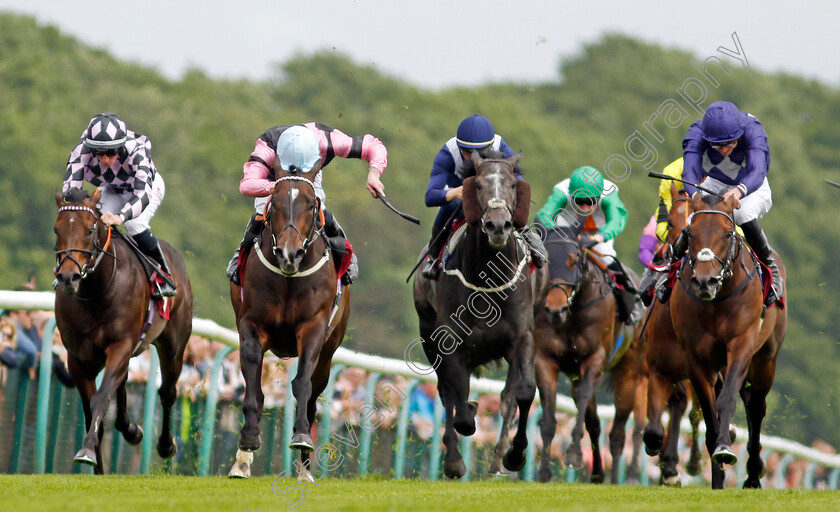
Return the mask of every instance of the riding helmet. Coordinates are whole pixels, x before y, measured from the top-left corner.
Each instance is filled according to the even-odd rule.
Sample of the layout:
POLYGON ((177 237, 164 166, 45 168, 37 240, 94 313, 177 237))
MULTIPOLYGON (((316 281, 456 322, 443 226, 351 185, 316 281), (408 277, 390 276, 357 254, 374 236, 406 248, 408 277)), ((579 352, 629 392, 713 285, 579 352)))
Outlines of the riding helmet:
POLYGON ((93 149, 105 149, 121 147, 126 143, 127 131, 124 121, 117 115, 113 113, 107 112, 98 114, 92 118, 84 135, 84 145, 93 149))
POLYGON ((457 131, 456 139, 458 146, 468 149, 480 149, 485 148, 493 143, 495 136, 495 130, 493 124, 486 118, 480 115, 475 114, 464 119, 460 124, 457 131))
POLYGON ((277 143, 276 152, 281 168, 285 171, 309 173, 320 161, 321 156, 317 137, 308 129, 300 124, 287 128, 280 136, 277 143))
POLYGON ((744 132, 744 115, 733 103, 724 101, 718 101, 710 105, 707 109, 701 123, 701 128, 703 132, 703 138, 710 143, 725 143, 739 138, 744 132))
POLYGON ((595 168, 591 166, 583 166, 574 170, 570 178, 569 187, 569 193, 572 198, 584 198, 595 199, 600 198, 604 190, 604 179, 602 174, 595 168))

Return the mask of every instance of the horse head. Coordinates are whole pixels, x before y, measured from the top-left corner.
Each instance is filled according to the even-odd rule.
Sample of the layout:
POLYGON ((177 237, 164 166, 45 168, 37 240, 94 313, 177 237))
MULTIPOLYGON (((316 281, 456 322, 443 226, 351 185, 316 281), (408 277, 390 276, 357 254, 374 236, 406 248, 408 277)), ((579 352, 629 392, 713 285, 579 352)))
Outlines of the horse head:
POLYGON ((273 190, 266 216, 266 221, 271 231, 272 250, 283 273, 289 275, 297 273, 310 245, 317 240, 320 235, 319 225, 320 201, 316 195, 314 183, 301 175, 289 174, 278 179, 273 190))
POLYGON ((82 189, 69 189, 66 194, 56 193, 55 197, 58 208, 58 215, 54 227, 56 238, 54 250, 57 263, 54 272, 59 286, 66 295, 77 295, 81 280, 93 271, 107 248, 109 237, 108 229, 101 221, 97 206, 101 192, 97 189, 92 196, 82 189))
POLYGON ((547 231, 545 238, 545 244, 551 263, 549 267, 549 289, 545 304, 545 308, 551 322, 557 328, 567 320, 574 299, 580 287, 582 274, 586 266, 586 257, 577 239, 579 229, 557 227, 547 231))
POLYGON ((527 218, 530 207, 530 186, 525 182, 516 178, 513 170, 521 158, 521 153, 508 158, 498 152, 490 151, 485 153, 486 159, 477 152, 473 152, 472 160, 476 171, 476 176, 465 179, 463 185, 463 207, 466 220, 472 225, 480 224, 483 232, 487 235, 489 244, 498 250, 506 245, 514 228, 523 228, 527 223, 527 218))
POLYGON ((733 213, 736 201, 732 196, 724 201, 715 196, 705 198, 698 192, 691 199, 692 212, 688 218, 686 227, 683 231, 688 240, 687 264, 690 268, 689 287, 701 300, 708 301, 713 300, 721 288, 725 280, 732 275, 732 263, 736 256, 738 241, 733 213))

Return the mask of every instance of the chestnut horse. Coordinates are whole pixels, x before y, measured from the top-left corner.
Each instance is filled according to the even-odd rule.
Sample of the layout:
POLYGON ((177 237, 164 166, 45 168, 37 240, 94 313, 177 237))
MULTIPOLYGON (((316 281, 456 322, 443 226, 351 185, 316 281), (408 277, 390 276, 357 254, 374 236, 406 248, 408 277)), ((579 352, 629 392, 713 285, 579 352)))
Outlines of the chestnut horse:
MULTIPOLYGON (((646 341, 646 359, 649 371, 647 410, 647 424, 643 436, 646 453, 651 456, 659 455, 660 485, 681 485, 677 468, 680 422, 687 408, 689 396, 688 383, 688 362, 686 353, 674 330, 671 320, 670 302, 661 303, 655 299, 645 315, 646 323, 643 334, 646 341), (665 431, 662 424, 662 414, 667 403, 669 414, 669 429, 665 431)), ((672 182, 671 192, 673 200, 668 219, 669 244, 673 245, 687 222, 690 210, 688 194, 683 191, 678 192, 672 182)), ((698 428, 702 415, 694 400, 689 418, 692 426, 692 443, 689 461, 685 469, 689 475, 696 476, 701 470, 698 437, 698 428)))
POLYGON ((299 477, 313 481, 309 468, 310 452, 315 448, 310 433, 316 410, 316 401, 327 385, 333 354, 343 340, 349 318, 349 287, 344 287, 338 300, 339 281, 336 267, 331 260, 330 248, 323 234, 323 220, 319 221, 321 206, 312 181, 302 175, 286 173, 277 180, 267 207, 264 225, 257 241, 248 253, 246 271, 241 279, 241 288, 231 282, 230 292, 240 339, 240 362, 246 387, 243 408, 245 422, 241 430, 236 462, 228 475, 235 478, 249 478, 252 454, 261 447, 259 423, 263 408, 264 395, 261 389, 262 356, 269 350, 280 357, 299 357, 297 373, 292 382, 292 390, 298 405, 290 448, 300 450, 301 464, 298 468, 299 477))
MULTIPOLYGON (((604 482, 604 469, 599 446, 601 427, 596 404, 595 389, 605 371, 609 372, 613 388, 616 412, 610 435, 610 451, 613 461, 611 477, 614 484, 618 481, 619 463, 626 439, 625 425, 630 413, 634 413, 636 428, 634 434, 635 448, 629 476, 637 477, 639 472, 640 440, 644 414, 644 384, 647 376, 644 361, 644 347, 638 337, 639 325, 622 325, 618 320, 611 278, 578 242, 576 229, 555 228, 548 231, 546 241, 550 262, 550 285, 545 308, 537 314, 536 357, 537 382, 543 410, 541 429, 543 443, 539 479, 545 483, 551 478, 550 463, 550 449, 556 428, 555 412, 558 375, 561 371, 572 379, 572 395, 578 410, 571 441, 564 458, 564 464, 579 469, 583 464, 580 444, 585 426, 591 441, 593 460, 591 482, 598 483, 604 482), (618 336, 622 336, 623 355, 617 353, 618 336)), ((638 287, 638 277, 631 276, 638 287)))
MULTIPOLYGON (((738 458, 731 447, 730 426, 736 405, 736 395, 739 391, 745 405, 749 434, 747 446, 748 451, 746 488, 759 488, 764 465, 760 455, 760 429, 766 410, 766 397, 773 384, 776 362, 786 331, 787 310, 778 303, 765 311, 757 261, 750 253, 742 237, 737 235, 733 212, 737 202, 733 196, 724 201, 714 196, 707 202, 698 192, 691 200, 692 212, 683 233, 687 237, 688 249, 681 268, 679 280, 671 297, 671 312, 673 327, 687 353, 689 375, 696 398, 702 409, 707 429, 706 444, 712 459, 712 488, 722 489, 724 476, 723 464, 735 464, 738 458), (723 384, 717 396, 715 390, 718 371, 723 375, 723 384)), ((786 274, 782 260, 776 255, 783 278, 786 274)))
MULTIPOLYGON (((445 412, 445 444, 444 473, 448 478, 460 478, 466 473, 466 466, 458 450, 458 434, 469 436, 476 431, 476 406, 468 401, 471 373, 488 362, 504 358, 508 364, 508 374, 502 394, 502 414, 505 422, 514 414, 511 410, 514 400, 519 409, 519 423, 511 446, 503 456, 504 467, 513 472, 524 468, 527 442, 527 420, 535 394, 534 369, 534 304, 542 299, 528 278, 530 255, 525 242, 514 228, 522 228, 527 224, 530 205, 530 186, 525 182, 517 179, 513 171, 522 155, 506 158, 499 152, 487 152, 484 159, 473 151, 472 159, 477 175, 465 179, 463 185, 463 204, 466 223, 454 233, 449 245, 452 252, 440 278, 434 281, 417 274, 412 288, 424 351, 438 378, 438 388, 445 412)), ((503 446, 509 441, 502 433, 498 446, 503 446)))
POLYGON ((167 301, 169 320, 150 309, 150 285, 144 267, 125 239, 115 233, 102 222, 97 207, 101 192, 97 189, 91 197, 83 189, 71 189, 65 195, 55 194, 58 214, 54 229, 56 236, 55 252, 57 263, 55 270, 58 286, 55 301, 56 323, 68 353, 68 369, 79 392, 85 415, 86 433, 82 447, 74 457, 75 462, 93 465, 95 474, 103 474, 101 443, 104 431, 103 421, 115 390, 117 403, 115 427, 130 445, 141 443, 143 432, 139 425, 131 423, 126 408, 126 382, 129 359, 143 352, 152 342, 158 349, 162 379, 159 394, 163 408, 161 433, 157 445, 158 454, 165 459, 175 455, 176 448, 170 428, 170 411, 176 397, 176 384, 182 368, 184 351, 192 330, 193 296, 185 264, 179 253, 165 241, 159 240, 177 284, 177 294, 167 301), (95 378, 104 367, 105 371, 100 388, 96 389, 95 378))

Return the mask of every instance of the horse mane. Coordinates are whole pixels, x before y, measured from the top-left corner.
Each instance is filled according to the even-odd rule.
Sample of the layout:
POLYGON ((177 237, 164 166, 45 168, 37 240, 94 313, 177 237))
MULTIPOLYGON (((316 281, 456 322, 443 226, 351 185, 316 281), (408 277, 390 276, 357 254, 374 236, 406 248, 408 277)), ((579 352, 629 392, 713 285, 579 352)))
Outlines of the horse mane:
POLYGON ((85 190, 81 188, 72 188, 64 193, 63 198, 65 202, 72 203, 78 203, 86 199, 91 197, 89 193, 85 190))
POLYGON ((704 202, 710 206, 714 206, 723 200, 723 197, 720 195, 702 194, 701 198, 704 202))

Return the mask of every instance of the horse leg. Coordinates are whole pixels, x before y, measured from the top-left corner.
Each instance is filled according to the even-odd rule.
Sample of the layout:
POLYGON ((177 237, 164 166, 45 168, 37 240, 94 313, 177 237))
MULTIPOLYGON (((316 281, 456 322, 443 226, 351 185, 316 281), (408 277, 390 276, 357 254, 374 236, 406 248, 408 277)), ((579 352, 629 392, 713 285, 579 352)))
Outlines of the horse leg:
POLYGON ((647 385, 648 377, 644 375, 639 375, 635 384, 636 402, 633 410, 634 420, 634 425, 632 433, 632 452, 631 459, 628 464, 627 475, 627 483, 639 484, 641 476, 642 438, 642 434, 646 425, 646 418, 645 413, 647 406, 647 385))
POLYGON ((702 455, 699 440, 699 426, 700 422, 703 418, 702 411, 693 399, 691 409, 689 412, 689 419, 692 429, 692 443, 689 460, 686 465, 686 472, 692 476, 698 476, 702 470, 701 463, 702 455))
POLYGON ((466 472, 466 467, 458 447, 458 436, 456 432, 456 404, 462 402, 466 403, 466 399, 469 387, 469 374, 464 363, 457 354, 450 354, 441 360, 437 370, 439 395, 444 407, 445 417, 445 424, 443 440, 446 450, 444 461, 444 475, 451 479, 461 478, 466 472))
POLYGON ((503 463, 506 469, 513 471, 519 471, 524 468, 526 461, 525 451, 528 445, 527 432, 529 412, 536 392, 535 373, 535 354, 533 333, 529 331, 514 342, 510 351, 509 361, 510 361, 507 381, 512 388, 519 412, 519 418, 516 431, 510 448, 503 457, 503 463))
POLYGON ((557 423, 555 415, 556 406, 557 383, 559 372, 557 362, 539 354, 536 359, 536 375, 542 408, 542 415, 540 428, 542 443, 539 477, 540 482, 548 482, 551 478, 550 460, 551 454, 551 445, 555 436, 557 423))
POLYGON ((629 370, 619 363, 619 368, 613 372, 614 394, 615 414, 612 427, 609 436, 610 452, 612 460, 611 479, 611 484, 617 484, 622 455, 626 441, 626 426, 630 413, 635 409, 636 395, 636 376, 632 369, 629 370))
POLYGON ((165 460, 175 455, 177 448, 171 429, 171 410, 176 398, 176 385, 183 366, 183 347, 174 350, 173 339, 166 337, 160 337, 155 343, 158 349, 162 379, 161 386, 158 392, 162 407, 162 427, 156 448, 160 457, 165 460))
POLYGON ((311 425, 308 415, 308 405, 311 398, 317 399, 317 394, 313 393, 313 376, 318 365, 325 338, 325 326, 320 324, 309 324, 302 327, 297 334, 298 344, 301 348, 298 363, 297 375, 292 381, 292 390, 298 404, 294 428, 294 434, 290 444, 291 448, 303 451, 314 451, 314 444, 310 432, 311 425))
POLYGON ((669 426, 665 441, 665 447, 660 454, 660 484, 665 485, 673 485, 677 486, 681 485, 679 474, 677 467, 679 457, 678 448, 678 444, 680 433, 680 423, 687 407, 687 396, 684 384, 681 382, 673 386, 672 394, 668 400, 669 418, 669 426))
POLYGON ((775 371, 775 360, 770 360, 756 368, 761 362, 756 357, 753 361, 750 378, 750 386, 743 386, 741 390, 741 396, 745 406, 749 433, 747 446, 748 458, 746 466, 747 472, 747 478, 743 484, 743 488, 761 488, 760 478, 764 475, 765 465, 760 455, 761 449, 760 437, 762 423, 766 413, 766 397, 770 390, 774 379, 775 371))
POLYGON ((121 433, 128 444, 133 445, 139 444, 143 438, 143 429, 137 424, 131 423, 127 410, 126 383, 127 379, 124 379, 120 384, 117 390, 117 409, 115 421, 115 430, 121 433))
MULTIPOLYGON (((68 370, 79 393, 84 412, 86 432, 90 430, 92 418, 90 403, 92 396, 96 393, 95 378, 95 374, 88 375, 83 365, 77 358, 70 354, 68 357, 68 370)), ((86 464, 94 466, 94 470, 95 474, 103 474, 101 459, 97 457, 96 451, 91 451, 83 447, 74 457, 74 462, 86 464)))
POLYGON ((105 351, 106 357, 105 371, 101 386, 93 395, 90 401, 90 408, 91 420, 83 444, 83 448, 76 455, 75 460, 87 463, 91 453, 96 453, 97 466, 94 471, 104 472, 101 456, 101 440, 104 433, 104 419, 111 401, 111 397, 119 386, 127 377, 128 362, 132 352, 132 340, 124 340, 106 347, 105 351))
POLYGON ((572 393, 578 412, 572 432, 570 443, 566 451, 564 459, 564 464, 575 469, 581 469, 583 463, 580 443, 582 439, 585 422, 585 415, 590 403, 594 397, 595 375, 596 371, 585 368, 581 368, 581 377, 577 381, 573 381, 572 388, 572 393))
POLYGON ((505 453, 509 450, 510 446, 509 431, 515 417, 515 398, 513 394, 512 389, 506 382, 500 396, 500 409, 499 413, 502 421, 500 428, 499 437, 494 450, 494 457, 490 465, 488 472, 494 475, 500 475, 504 474, 502 460, 505 453))
POLYGON ((598 484, 603 483, 605 476, 603 462, 600 450, 601 423, 597 413, 597 405, 594 395, 586 409, 585 416, 585 424, 587 432, 589 435, 592 452, 592 468, 590 482, 598 484))
POLYGON ((656 370, 652 370, 648 382, 648 392, 647 415, 648 422, 643 434, 643 440, 645 444, 645 450, 648 456, 655 456, 659 454, 664 442, 665 432, 662 423, 662 416, 664 405, 671 402, 668 398, 668 393, 672 392, 672 387, 666 376, 656 370))
MULTIPOLYGON (((321 354, 317 365, 312 376, 312 393, 306 407, 307 418, 310 425, 314 423, 317 407, 317 400, 326 387, 329 378, 332 354, 321 354)), ((326 471, 322 471, 323 477, 317 481, 312 474, 310 451, 305 450, 300 450, 300 465, 298 468, 298 480, 319 484, 326 478, 326 471)), ((370 425, 366 426, 362 424, 362 428, 372 428, 370 425)))
MULTIPOLYGON (((721 430, 716 408, 716 399, 713 382, 714 374, 695 362, 694 364, 689 364, 689 372, 695 399, 700 405, 706 425, 706 445, 708 453, 712 456, 716 447, 716 440, 721 430)), ((713 489, 723 489, 724 471, 721 463, 712 460, 711 468, 713 489)))
MULTIPOLYGON (((711 459, 716 463, 734 465, 737 461, 737 456, 731 447, 732 440, 730 432, 731 421, 736 409, 736 398, 745 380, 751 355, 746 353, 746 349, 739 352, 729 352, 728 357, 728 369, 723 383, 723 387, 716 400, 720 429, 717 433, 716 445, 711 459)), ((745 345, 746 340, 733 339, 731 345, 736 347, 745 345)))
POLYGON ((240 327, 240 362, 241 370, 245 383, 245 392, 243 403, 244 424, 240 432, 239 449, 245 452, 258 451, 261 445, 259 423, 262 411, 261 401, 258 396, 262 394, 261 387, 261 371, 263 356, 263 348, 259 340, 257 329, 252 323, 243 323, 240 327))

